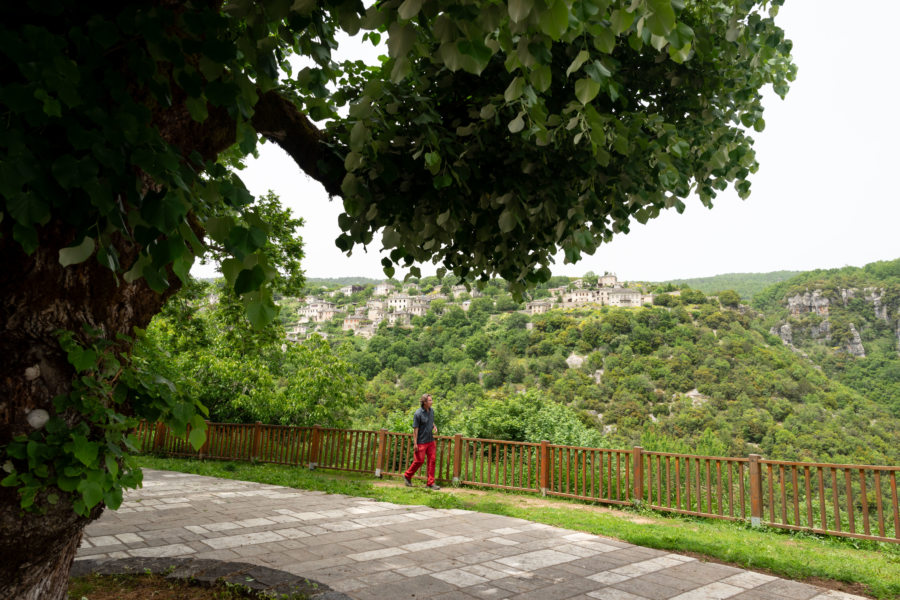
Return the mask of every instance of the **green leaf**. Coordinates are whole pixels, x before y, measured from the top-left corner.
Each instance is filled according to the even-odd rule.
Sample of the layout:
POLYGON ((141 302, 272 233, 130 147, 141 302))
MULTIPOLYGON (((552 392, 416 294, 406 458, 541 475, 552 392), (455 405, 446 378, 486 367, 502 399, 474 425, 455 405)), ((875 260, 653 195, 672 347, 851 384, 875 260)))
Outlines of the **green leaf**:
POLYGON ((187 108, 192 118, 198 122, 204 122, 208 117, 208 112, 206 100, 203 96, 199 97, 188 97, 185 102, 187 108))
POLYGON ((537 65, 531 72, 530 77, 530 81, 533 87, 539 92, 543 92, 550 88, 552 81, 552 75, 550 65, 537 65))
POLYGON ((109 509, 116 510, 121 506, 123 493, 121 487, 116 486, 104 492, 103 499, 109 509))
POLYGON ((393 58, 405 55, 412 47, 416 39, 416 34, 415 30, 410 24, 402 25, 396 22, 390 26, 388 43, 389 56, 393 58))
POLYGON ((437 174, 440 168, 442 161, 440 154, 437 152, 427 152, 424 156, 426 166, 432 174, 437 174))
POLYGON ((726 40, 729 42, 735 42, 740 36, 741 32, 741 28, 736 24, 734 24, 728 28, 726 32, 726 40))
POLYGON ((599 51, 608 54, 612 53, 615 47, 616 35, 609 28, 601 26, 594 34, 593 43, 594 47, 599 51))
POLYGON ((566 77, 577 71, 587 61, 589 57, 589 52, 585 50, 581 50, 576 57, 569 66, 566 71, 566 77))
POLYGON ((246 314, 253 327, 257 329, 261 329, 273 320, 277 314, 277 308, 269 298, 263 298, 250 302, 246 308, 246 314))
POLYGON ((630 28, 634 21, 634 14, 623 9, 618 9, 613 11, 610 17, 610 22, 613 28, 614 33, 618 35, 624 32, 630 28))
POLYGON ((86 437, 77 434, 72 436, 73 446, 73 454, 80 462, 89 467, 96 461, 99 449, 99 445, 95 442, 88 441, 86 437))
POLYGON ((423 4, 423 0, 405 0, 398 9, 399 16, 403 19, 408 20, 415 16, 420 10, 423 4))
POLYGON ((46 204, 41 200, 33 196, 24 194, 16 194, 7 200, 7 210, 14 219, 20 223, 27 225, 34 223, 44 224, 49 220, 50 212, 46 204))
POLYGON ((513 230, 517 224, 517 220, 514 214, 507 207, 501 214, 498 221, 501 233, 507 233, 513 230))
POLYGON ((192 428, 188 440, 191 445, 195 450, 199 450, 204 444, 206 440, 207 434, 206 429, 196 428, 192 428))
POLYGON ((585 73, 596 82, 601 83, 607 78, 611 76, 611 73, 601 61, 595 60, 584 68, 585 73))
POLYGON ((525 81, 522 76, 517 76, 509 84, 504 93, 504 98, 507 102, 511 102, 519 98, 524 91, 525 81))
POLYGON ((540 24, 543 32, 554 40, 559 40, 568 28, 569 22, 569 10, 565 0, 556 0, 542 16, 540 24))
POLYGON ((521 22, 528 17, 533 7, 533 0, 509 0, 508 5, 508 13, 512 21, 516 23, 521 22))
POLYGON ((228 282, 234 282, 239 273, 243 270, 244 267, 243 262, 235 258, 229 258, 222 261, 221 266, 222 272, 228 282))
POLYGON ((464 57, 456 42, 445 42, 439 47, 438 54, 446 67, 454 72, 462 68, 464 57))
POLYGON ((522 113, 521 113, 512 120, 507 124, 508 130, 512 133, 517 133, 523 130, 525 125, 522 113))
POLYGON ((601 87, 599 83, 589 78, 583 78, 575 82, 575 94, 577 99, 584 105, 586 105, 598 95, 601 87))
POLYGON ((119 466, 114 456, 110 454, 105 454, 105 463, 108 471, 115 480, 118 476, 119 470, 119 466))
POLYGON ((216 217, 210 218, 206 221, 205 226, 206 231, 213 240, 222 243, 226 241, 232 228, 234 227, 234 218, 226 216, 224 217, 216 217))
POLYGON ((444 173, 434 178, 433 185, 435 189, 442 189, 448 187, 452 184, 452 178, 448 173, 444 173))
POLYGON ((382 233, 382 237, 383 247, 387 249, 395 247, 399 244, 400 240, 400 236, 398 232, 392 227, 385 227, 382 233))
POLYGON ((395 60, 390 76, 391 83, 400 83, 408 76, 412 69, 412 64, 406 56, 402 56, 395 60))
POLYGON ((350 138, 350 149, 356 151, 361 151, 365 145, 368 139, 368 130, 363 122, 357 121, 351 129, 350 138))
POLYGON ((97 358, 97 354, 94 350, 81 348, 77 345, 67 350, 67 358, 70 364, 75 368, 76 372, 83 372, 91 370, 96 366, 97 358))
POLYGON ((689 42, 682 47, 678 48, 670 44, 668 50, 669 55, 672 60, 680 64, 685 62, 690 56, 692 48, 692 43, 689 42))
POLYGON ((81 243, 76 246, 64 248, 59 250, 59 262, 61 266, 66 267, 73 264, 78 264, 86 260, 91 256, 95 248, 95 242, 93 238, 86 236, 81 243))
POLYGON ((234 285, 235 294, 243 294, 258 290, 265 281, 265 273, 263 269, 259 264, 250 269, 243 269, 238 275, 234 285))
POLYGON ((81 493, 84 504, 89 509, 98 504, 103 499, 103 492, 99 482, 83 480, 78 487, 78 491, 81 493))
POLYGON ((71 492, 76 490, 80 479, 76 477, 69 477, 61 475, 57 477, 56 485, 59 489, 65 492, 71 492))
POLYGON ((652 13, 646 20, 646 24, 653 35, 662 36, 664 37, 676 27, 676 17, 671 0, 648 0, 649 6, 652 13))

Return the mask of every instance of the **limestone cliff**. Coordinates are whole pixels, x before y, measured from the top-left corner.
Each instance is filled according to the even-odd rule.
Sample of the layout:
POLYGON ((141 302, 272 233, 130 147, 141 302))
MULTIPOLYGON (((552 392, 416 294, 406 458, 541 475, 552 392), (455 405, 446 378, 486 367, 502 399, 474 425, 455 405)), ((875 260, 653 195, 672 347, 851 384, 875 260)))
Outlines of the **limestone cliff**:
POLYGON ((900 352, 900 311, 892 315, 885 301, 885 290, 877 287, 849 287, 829 290, 813 289, 786 298, 785 303, 789 316, 787 320, 775 324, 769 332, 781 338, 784 344, 795 350, 805 340, 828 345, 832 344, 834 309, 836 305, 844 318, 842 332, 838 338, 838 350, 860 358, 866 356, 862 338, 857 326, 858 320, 847 322, 846 318, 856 313, 846 311, 852 308, 851 301, 861 299, 872 308, 875 318, 889 324, 894 321, 898 344, 898 352, 900 352))

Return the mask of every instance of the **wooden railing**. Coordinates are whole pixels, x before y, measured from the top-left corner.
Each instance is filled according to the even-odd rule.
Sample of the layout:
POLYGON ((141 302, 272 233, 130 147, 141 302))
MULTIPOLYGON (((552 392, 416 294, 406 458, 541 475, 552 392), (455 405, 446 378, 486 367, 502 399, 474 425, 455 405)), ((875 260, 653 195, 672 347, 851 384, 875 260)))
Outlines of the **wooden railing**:
MULTIPOLYGON (((753 524, 839 536, 900 543, 900 515, 897 485, 899 467, 767 460, 756 454, 743 459, 644 451, 640 446, 629 450, 605 449, 472 438, 457 436, 436 436, 436 477, 439 481, 579 499, 607 504, 631 505, 639 503, 654 510, 718 519, 750 520, 753 524)), ((276 425, 208 423, 207 441, 198 451, 163 425, 142 423, 136 432, 138 450, 174 456, 254 461, 400 476, 413 460, 413 439, 410 433, 276 425)))

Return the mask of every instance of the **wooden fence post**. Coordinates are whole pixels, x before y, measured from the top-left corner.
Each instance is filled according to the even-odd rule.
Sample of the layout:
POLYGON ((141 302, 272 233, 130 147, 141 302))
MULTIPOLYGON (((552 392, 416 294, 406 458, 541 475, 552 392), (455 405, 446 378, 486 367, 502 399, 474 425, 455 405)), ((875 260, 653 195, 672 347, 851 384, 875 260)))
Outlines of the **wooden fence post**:
POLYGON ((643 448, 639 446, 634 446, 632 453, 633 489, 633 496, 632 501, 638 505, 642 502, 644 485, 643 476, 643 465, 642 454, 643 448))
POLYGON ((141 443, 141 453, 145 453, 147 450, 147 444, 150 438, 150 428, 149 424, 146 420, 142 420, 140 424, 139 428, 141 443))
POLYGON ((313 471, 317 467, 319 458, 321 438, 320 427, 319 425, 314 425, 313 428, 308 468, 313 471))
POLYGON ((750 501, 751 511, 751 524, 754 528, 762 526, 763 510, 763 491, 760 461, 762 457, 757 454, 749 454, 750 501))
POLYGON ((462 438, 461 434, 456 434, 454 437, 454 452, 453 475, 452 481, 455 486, 460 484, 462 452, 462 438))
POLYGON ((162 422, 158 422, 156 428, 156 432, 154 440, 153 449, 155 451, 159 451, 160 447, 164 445, 165 426, 162 422))
POLYGON ((259 446, 261 431, 261 422, 257 421, 255 424, 254 429, 250 460, 254 462, 257 460, 259 452, 259 446))
POLYGON ((386 452, 387 429, 383 428, 378 432, 377 445, 376 465, 375 472, 375 477, 381 478, 384 467, 384 463, 386 452))
POLYGON ((206 421, 207 430, 206 434, 206 438, 202 446, 199 451, 199 459, 202 460, 207 452, 210 440, 212 430, 210 422, 206 421))
POLYGON ((549 465, 550 457, 549 440, 542 440, 540 447, 540 488, 542 496, 546 496, 549 486, 549 465))

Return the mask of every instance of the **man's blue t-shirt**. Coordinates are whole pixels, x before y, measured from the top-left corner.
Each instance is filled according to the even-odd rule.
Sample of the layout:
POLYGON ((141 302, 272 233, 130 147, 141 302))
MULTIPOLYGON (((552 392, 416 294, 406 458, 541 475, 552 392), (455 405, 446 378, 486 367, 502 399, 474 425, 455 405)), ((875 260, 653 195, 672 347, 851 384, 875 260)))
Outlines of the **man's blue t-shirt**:
POLYGON ((416 442, 418 444, 426 444, 434 441, 433 433, 434 421, 434 411, 430 410, 426 411, 423 407, 416 410, 413 421, 413 429, 418 428, 418 436, 416 442))

